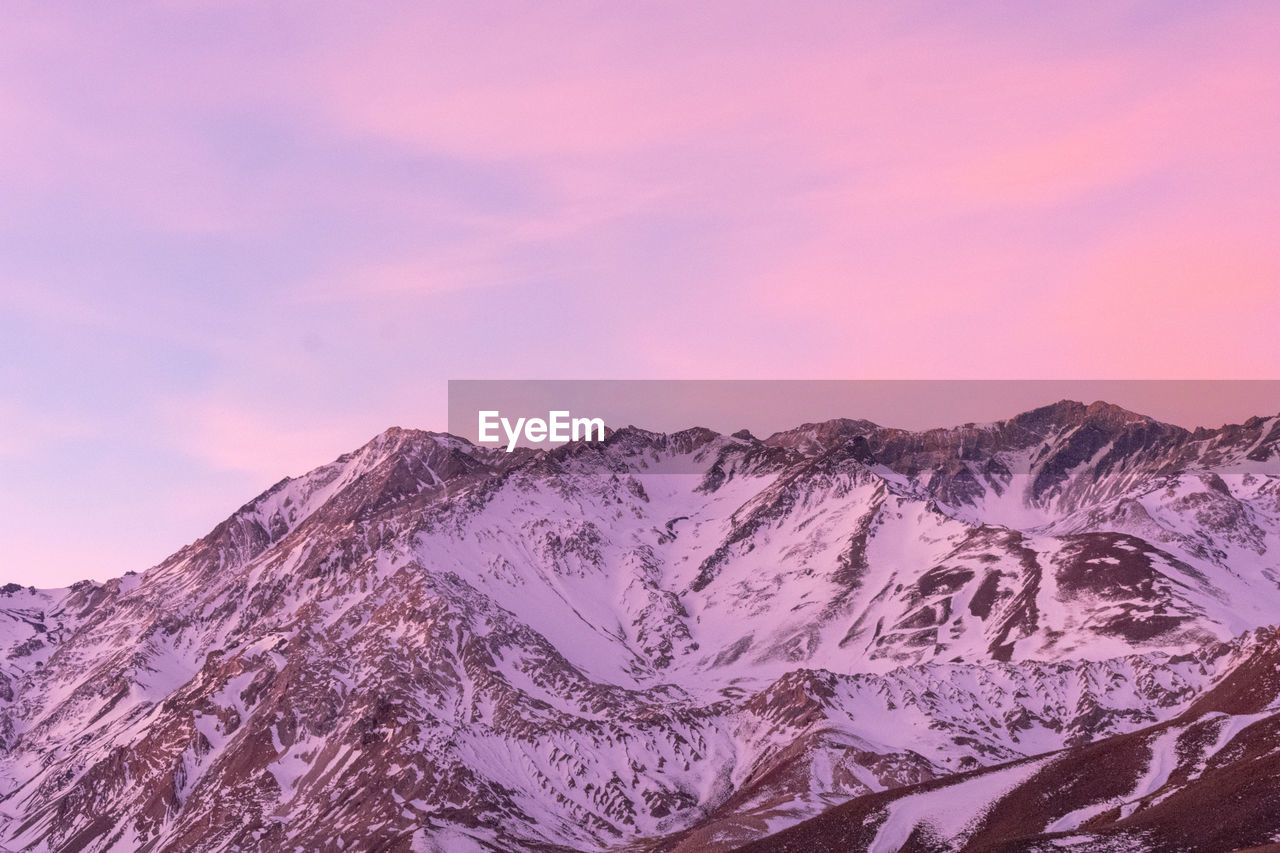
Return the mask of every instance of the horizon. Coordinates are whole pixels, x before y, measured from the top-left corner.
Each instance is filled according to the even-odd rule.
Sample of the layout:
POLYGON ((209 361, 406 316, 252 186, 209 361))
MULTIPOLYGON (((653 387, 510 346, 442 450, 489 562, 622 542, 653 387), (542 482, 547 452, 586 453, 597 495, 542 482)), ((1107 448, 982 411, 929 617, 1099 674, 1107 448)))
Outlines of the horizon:
MULTIPOLYGON (((957 422, 943 426, 919 427, 905 427, 890 423, 882 423, 854 415, 836 416, 820 420, 799 422, 790 428, 759 434, 747 427, 731 430, 719 430, 699 422, 677 429, 652 429, 642 424, 630 423, 616 427, 606 423, 607 434, 628 430, 636 430, 658 435, 668 436, 692 430, 707 430, 721 436, 732 436, 744 430, 750 432, 756 440, 764 441, 797 429, 841 421, 866 422, 879 429, 918 433, 997 425, 1034 412, 1068 404, 1089 408, 1101 405, 1120 409, 1127 413, 1168 426, 1177 427, 1193 434, 1198 430, 1217 431, 1242 426, 1252 420, 1267 420, 1280 417, 1280 407, 1273 412, 1258 412, 1242 419, 1225 421, 1214 426, 1202 423, 1190 425, 1170 421, 1102 399, 1087 401, 1081 399, 1061 398, 1048 403, 1023 410, 1009 416, 980 421, 957 422)), ((370 441, 395 430, 419 432, 459 439, 474 446, 481 445, 464 435, 445 430, 411 427, 395 424, 388 427, 371 437, 370 441)), ((533 448, 544 451, 552 448, 533 448)))
MULTIPOLYGON (((24 588, 51 589, 72 587, 86 582, 103 583, 133 574, 140 574, 155 568, 184 548, 199 541, 216 527, 284 483, 297 480, 360 450, 392 431, 417 432, 429 435, 459 439, 474 447, 480 446, 466 437, 449 432, 392 425, 378 432, 365 441, 329 459, 317 462, 302 472, 283 475, 262 488, 250 498, 234 504, 235 508, 211 522, 207 530, 195 537, 176 546, 169 552, 151 564, 96 577, 88 576, 49 586, 20 582, 0 577, 0 586, 13 585, 24 588)), ((915 434, 939 431, 950 431, 972 427, 980 428, 1004 423, 1022 416, 1066 404, 1090 408, 1100 405, 1118 408, 1127 413, 1193 433, 1200 429, 1216 432, 1240 426, 1249 421, 1280 419, 1280 408, 1272 414, 1255 414, 1240 421, 1223 423, 1216 427, 1190 427, 1170 423, 1101 399, 1089 401, 1063 398, 1017 412, 1007 417, 978 422, 955 423, 948 426, 911 429, 871 422, 876 429, 897 430, 915 434)), ((615 433, 633 429, 656 435, 668 436, 692 430, 707 430, 721 437, 732 437, 738 430, 727 432, 696 424, 674 430, 649 430, 634 423, 616 428, 607 426, 606 441, 615 433)), ((754 440, 764 443, 788 432, 838 421, 868 421, 864 418, 842 416, 818 421, 798 423, 789 428, 762 435, 752 433, 754 440)), ((555 448, 530 448, 522 443, 522 447, 541 455, 555 448)))

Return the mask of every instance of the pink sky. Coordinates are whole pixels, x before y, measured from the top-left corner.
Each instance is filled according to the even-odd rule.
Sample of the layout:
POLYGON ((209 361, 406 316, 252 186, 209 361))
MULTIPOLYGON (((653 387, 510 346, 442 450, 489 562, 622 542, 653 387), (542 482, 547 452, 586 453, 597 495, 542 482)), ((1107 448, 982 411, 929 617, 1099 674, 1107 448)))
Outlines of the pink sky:
POLYGON ((249 4, 190 2, 162 4, 18 4, 0 34, 0 577, 44 585, 144 568, 199 535, 270 482, 325 462, 391 424, 443 428, 447 378, 1278 378, 1274 325, 1280 310, 1280 65, 1274 49, 1280 10, 1274 3, 665 3, 249 4))

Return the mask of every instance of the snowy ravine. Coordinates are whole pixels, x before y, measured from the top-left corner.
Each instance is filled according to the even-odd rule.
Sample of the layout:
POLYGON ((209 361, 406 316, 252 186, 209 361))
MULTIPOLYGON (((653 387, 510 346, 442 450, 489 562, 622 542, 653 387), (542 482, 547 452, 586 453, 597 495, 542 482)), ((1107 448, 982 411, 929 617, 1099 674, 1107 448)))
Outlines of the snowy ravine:
POLYGON ((50 851, 354 850, 423 851, 720 851, 748 843, 775 850, 1228 849, 1280 837, 1280 802, 1240 800, 1232 783, 1269 770, 1280 724, 1275 623, 1280 622, 1280 416, 1193 433, 1104 404, 1058 403, 1000 423, 914 433, 851 420, 809 424, 764 439, 693 429, 669 435, 624 428, 602 443, 506 454, 441 434, 391 429, 353 453, 266 491, 201 539, 144 573, 56 590, 0 589, 0 849, 50 851), (1214 825, 1243 832, 1200 844, 1186 816, 1192 801, 1215 803, 1214 825))

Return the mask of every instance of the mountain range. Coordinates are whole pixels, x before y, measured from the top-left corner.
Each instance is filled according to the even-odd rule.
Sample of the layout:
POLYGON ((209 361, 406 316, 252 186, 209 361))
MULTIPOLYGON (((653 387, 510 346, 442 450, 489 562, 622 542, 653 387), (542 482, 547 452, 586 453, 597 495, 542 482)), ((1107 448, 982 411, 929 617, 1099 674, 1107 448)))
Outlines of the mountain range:
POLYGON ((1280 843, 1280 415, 1194 432, 1103 403, 1061 402, 994 423, 912 432, 849 419, 802 425, 766 438, 694 428, 667 435, 630 427, 551 450, 483 448, 447 434, 393 428, 331 463, 272 487, 151 570, 60 589, 0 587, 0 849, 11 851, 678 851, 1228 851, 1280 843))

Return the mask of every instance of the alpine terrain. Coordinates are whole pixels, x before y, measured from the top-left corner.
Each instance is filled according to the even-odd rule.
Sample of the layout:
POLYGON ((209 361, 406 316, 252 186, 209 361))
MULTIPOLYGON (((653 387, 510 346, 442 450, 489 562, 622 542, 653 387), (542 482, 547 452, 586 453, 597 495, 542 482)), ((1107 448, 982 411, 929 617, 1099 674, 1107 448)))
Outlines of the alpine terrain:
POLYGON ((1001 422, 911 433, 854 419, 804 425, 763 439, 696 428, 668 435, 621 428, 603 442, 506 453, 442 434, 393 428, 332 463, 275 485, 192 544, 142 574, 45 590, 6 585, 0 593, 0 849, 11 851, 729 851, 1229 851, 1280 843, 1280 415, 1194 433, 1103 403, 1060 402, 1001 422))

